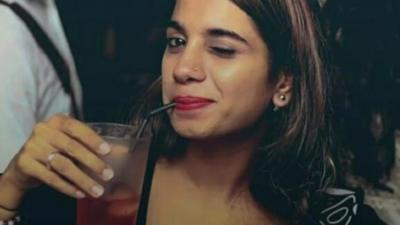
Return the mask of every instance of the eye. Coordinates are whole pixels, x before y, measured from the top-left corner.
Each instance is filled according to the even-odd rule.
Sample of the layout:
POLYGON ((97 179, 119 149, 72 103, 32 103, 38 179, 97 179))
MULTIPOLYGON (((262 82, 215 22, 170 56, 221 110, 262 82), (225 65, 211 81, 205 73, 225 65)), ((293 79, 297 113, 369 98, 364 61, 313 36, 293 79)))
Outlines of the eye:
POLYGON ((168 37, 167 40, 167 47, 170 48, 177 48, 181 46, 185 45, 186 41, 182 38, 176 37, 168 37))
POLYGON ((235 56, 236 50, 231 48, 219 47, 211 47, 211 51, 215 54, 222 57, 227 58, 231 58, 235 56))

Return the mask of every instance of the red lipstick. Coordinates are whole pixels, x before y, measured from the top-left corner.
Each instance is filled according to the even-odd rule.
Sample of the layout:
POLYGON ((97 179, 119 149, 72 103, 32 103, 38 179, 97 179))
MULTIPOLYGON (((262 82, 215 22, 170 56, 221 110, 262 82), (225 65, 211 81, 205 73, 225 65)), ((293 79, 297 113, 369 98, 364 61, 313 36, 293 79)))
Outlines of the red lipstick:
POLYGON ((210 99, 200 97, 192 96, 176 96, 174 99, 176 105, 175 109, 177 110, 181 110, 185 111, 199 109, 207 106, 213 103, 214 101, 210 99))

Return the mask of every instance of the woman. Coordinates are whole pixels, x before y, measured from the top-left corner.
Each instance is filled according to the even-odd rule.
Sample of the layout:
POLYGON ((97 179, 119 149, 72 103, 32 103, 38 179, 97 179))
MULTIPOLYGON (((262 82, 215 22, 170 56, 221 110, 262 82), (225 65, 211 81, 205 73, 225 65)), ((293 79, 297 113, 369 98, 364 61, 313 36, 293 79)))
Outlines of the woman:
MULTIPOLYGON (((331 169, 329 147, 329 125, 325 119, 326 101, 326 81, 325 72, 319 53, 318 33, 307 1, 217 1, 201 1, 182 0, 176 2, 171 18, 166 30, 167 46, 164 53, 162 67, 162 88, 163 104, 176 102, 177 106, 168 116, 160 119, 161 128, 155 125, 155 129, 160 131, 157 146, 163 146, 162 159, 157 163, 149 209, 149 224, 154 224, 162 218, 165 224, 194 224, 196 220, 206 224, 234 224, 233 221, 243 221, 246 217, 246 224, 281 224, 302 220, 308 214, 309 197, 328 183, 331 169), (187 202, 205 202, 195 209, 185 207, 187 202), (159 202, 177 202, 175 207, 156 204, 159 202), (200 216, 211 220, 197 218, 200 216)), ((154 104, 147 109, 158 106, 154 104)))
MULTIPOLYGON (((166 29, 167 44, 162 61, 162 85, 162 92, 155 91, 144 108, 175 102, 177 107, 167 114, 153 121, 152 127, 156 130, 155 145, 160 154, 155 170, 147 217, 147 224, 155 225, 172 224, 311 224, 318 222, 318 214, 312 213, 326 203, 319 201, 319 194, 331 181, 333 166, 329 150, 330 144, 329 123, 325 115, 327 107, 327 81, 320 53, 319 34, 308 1, 210 0, 178 0, 173 3, 173 11, 166 29)), ((83 198, 88 195, 95 197, 102 196, 103 189, 74 165, 72 161, 80 161, 107 180, 112 179, 112 172, 96 155, 110 152, 109 146, 91 130, 81 123, 66 117, 58 116, 37 126, 30 139, 11 163, 0 181, 1 192, 8 194, 0 197, 0 219, 10 219, 16 213, 6 209, 17 208, 27 189, 45 183, 72 197, 83 198), (51 154, 58 149, 64 154, 51 154), (53 170, 45 168, 47 163, 53 170)))

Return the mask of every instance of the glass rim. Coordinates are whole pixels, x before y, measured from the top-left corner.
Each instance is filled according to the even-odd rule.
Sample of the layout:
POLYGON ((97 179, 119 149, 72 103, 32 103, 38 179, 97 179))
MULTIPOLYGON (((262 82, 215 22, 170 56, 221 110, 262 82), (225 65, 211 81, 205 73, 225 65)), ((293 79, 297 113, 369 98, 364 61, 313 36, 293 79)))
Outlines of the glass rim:
POLYGON ((111 126, 122 127, 134 128, 138 126, 137 124, 128 124, 112 122, 87 122, 86 124, 90 126, 101 125, 111 126))
MULTIPOLYGON (((99 135, 102 136, 109 139, 124 139, 128 140, 131 139, 133 140, 138 138, 135 137, 136 132, 140 129, 140 125, 138 124, 127 124, 112 122, 88 122, 86 123, 89 127, 94 128, 94 126, 103 126, 116 127, 123 128, 132 129, 132 136, 128 137, 116 137, 104 135, 99 135)), ((138 137, 139 140, 142 139, 152 138, 153 134, 151 131, 152 130, 146 130, 148 131, 144 132, 145 135, 139 138, 138 137)))

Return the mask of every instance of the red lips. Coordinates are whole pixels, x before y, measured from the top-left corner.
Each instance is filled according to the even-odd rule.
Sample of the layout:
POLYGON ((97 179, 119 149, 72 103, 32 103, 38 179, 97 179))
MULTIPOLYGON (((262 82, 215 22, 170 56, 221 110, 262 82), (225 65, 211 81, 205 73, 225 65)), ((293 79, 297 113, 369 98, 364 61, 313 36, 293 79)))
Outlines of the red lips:
POLYGON ((190 96, 176 96, 174 99, 176 105, 175 109, 180 110, 185 110, 183 111, 198 109, 205 107, 213 103, 214 101, 210 99, 200 97, 190 96))

